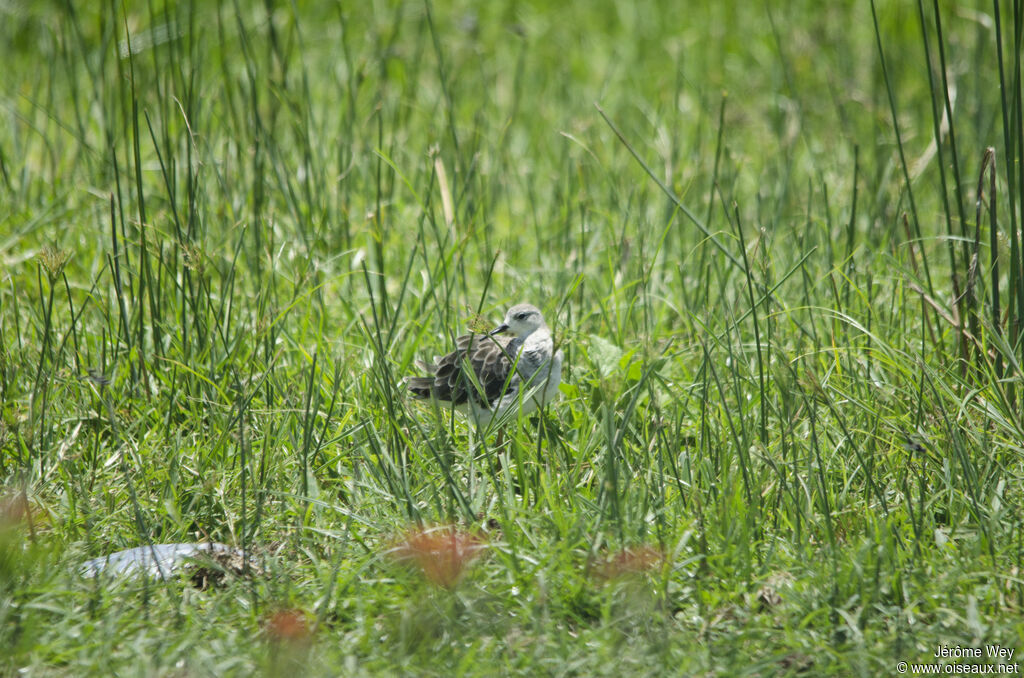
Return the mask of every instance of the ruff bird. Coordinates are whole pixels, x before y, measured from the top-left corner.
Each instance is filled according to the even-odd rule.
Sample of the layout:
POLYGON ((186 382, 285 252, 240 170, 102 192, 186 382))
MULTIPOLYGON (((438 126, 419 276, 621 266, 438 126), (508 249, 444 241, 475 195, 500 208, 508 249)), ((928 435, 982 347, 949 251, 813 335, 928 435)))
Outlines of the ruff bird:
POLYGON ((405 381, 411 394, 418 399, 434 399, 439 403, 465 413, 477 427, 485 427, 495 420, 501 421, 511 412, 530 413, 556 398, 561 377, 562 351, 555 352, 551 333, 539 309, 532 305, 523 303, 509 308, 502 324, 490 332, 459 336, 454 350, 431 364, 417 361, 417 365, 427 376, 407 377, 405 381))

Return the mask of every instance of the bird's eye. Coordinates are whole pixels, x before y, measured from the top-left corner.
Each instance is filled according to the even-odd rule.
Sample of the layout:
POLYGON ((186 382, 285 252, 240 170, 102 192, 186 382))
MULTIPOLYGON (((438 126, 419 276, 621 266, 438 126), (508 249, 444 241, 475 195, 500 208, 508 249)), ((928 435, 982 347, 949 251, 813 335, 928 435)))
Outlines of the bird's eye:
POLYGON ((515 319, 520 320, 524 320, 526 319, 528 314, 524 312, 523 312, 516 314, 515 319))

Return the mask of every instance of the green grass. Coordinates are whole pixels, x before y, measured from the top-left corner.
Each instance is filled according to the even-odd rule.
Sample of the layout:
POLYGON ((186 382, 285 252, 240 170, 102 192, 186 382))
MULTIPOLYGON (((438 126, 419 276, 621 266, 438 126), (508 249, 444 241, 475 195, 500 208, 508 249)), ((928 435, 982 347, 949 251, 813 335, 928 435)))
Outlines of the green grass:
POLYGON ((892 675, 897 662, 927 659, 942 645, 1024 647, 1024 515, 1022 167, 1021 4, 885 3, 572 3, 264 3, 9 3, 0 9, 0 408, 0 675, 892 675), (400 386, 415 360, 443 352, 477 312, 493 322, 519 300, 540 305, 567 357, 562 400, 493 437, 409 399, 400 386), (78 568, 87 559, 147 543, 214 540, 248 549, 263 570, 200 591, 186 579, 89 579, 78 568), (441 586, 394 558, 403 533, 430 524, 453 524, 486 546, 455 586, 441 586))

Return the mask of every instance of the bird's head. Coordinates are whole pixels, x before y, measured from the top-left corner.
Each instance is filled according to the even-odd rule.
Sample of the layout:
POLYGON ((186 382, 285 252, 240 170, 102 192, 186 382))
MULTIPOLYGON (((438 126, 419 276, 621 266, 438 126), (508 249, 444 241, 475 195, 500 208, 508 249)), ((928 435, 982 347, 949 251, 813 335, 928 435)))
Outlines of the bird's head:
POLYGON ((509 308, 502 324, 490 333, 492 335, 504 332, 508 332, 520 337, 525 337, 541 327, 546 325, 540 310, 531 304, 522 303, 509 308))

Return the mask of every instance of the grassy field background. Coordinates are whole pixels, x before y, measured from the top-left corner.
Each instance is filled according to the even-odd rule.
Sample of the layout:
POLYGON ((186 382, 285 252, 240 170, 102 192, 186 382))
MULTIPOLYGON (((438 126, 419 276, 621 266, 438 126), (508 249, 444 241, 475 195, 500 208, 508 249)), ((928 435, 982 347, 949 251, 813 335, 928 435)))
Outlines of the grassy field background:
MULTIPOLYGON (((0 487, 0 673, 7 675, 895 675, 897 662, 929 658, 941 647, 1024 647, 1022 354, 1021 158, 1021 3, 659 3, 429 2, 291 3, 6 3, 0 9, 0 487), (542 307, 568 360, 560 402, 491 436, 407 398, 400 380, 477 322, 498 323, 506 307, 523 300, 542 307), (85 577, 80 564, 127 547, 212 540, 247 549, 254 567, 201 589, 188 579, 85 577)), ((972 660, 1007 667, 1013 658, 972 660)))

